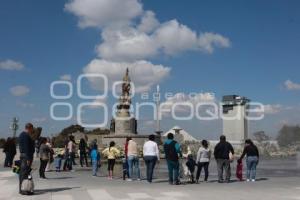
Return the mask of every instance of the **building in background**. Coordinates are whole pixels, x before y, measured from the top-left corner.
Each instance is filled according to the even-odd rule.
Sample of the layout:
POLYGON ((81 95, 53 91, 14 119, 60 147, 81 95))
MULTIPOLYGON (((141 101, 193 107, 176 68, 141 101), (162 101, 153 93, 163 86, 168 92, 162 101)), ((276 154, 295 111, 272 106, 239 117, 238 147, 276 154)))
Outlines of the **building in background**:
POLYGON ((227 96, 223 96, 222 102, 223 114, 223 133, 226 137, 228 141, 235 145, 239 145, 243 143, 248 137, 248 122, 246 117, 248 114, 247 109, 248 111, 250 100, 245 97, 243 97, 236 95, 225 95, 227 96))

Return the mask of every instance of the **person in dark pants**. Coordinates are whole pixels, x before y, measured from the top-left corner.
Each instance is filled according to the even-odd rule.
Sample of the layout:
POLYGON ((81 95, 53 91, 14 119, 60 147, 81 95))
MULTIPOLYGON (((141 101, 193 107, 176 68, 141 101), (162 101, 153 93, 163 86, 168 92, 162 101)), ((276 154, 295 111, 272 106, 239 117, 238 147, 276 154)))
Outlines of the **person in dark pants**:
POLYGON ((164 150, 167 162, 169 174, 169 183, 178 185, 180 184, 179 175, 179 156, 182 157, 182 154, 180 145, 174 139, 174 135, 171 133, 169 133, 167 137, 167 139, 164 144, 164 150))
POLYGON ((241 162, 245 155, 247 156, 246 163, 247 161, 247 182, 251 181, 250 180, 250 177, 252 182, 255 182, 256 174, 256 167, 259 161, 259 152, 257 146, 249 139, 248 138, 245 142, 245 146, 242 154, 238 162, 241 162))
POLYGON ((39 172, 40 178, 45 179, 46 179, 45 175, 46 167, 50 159, 50 154, 51 150, 49 146, 45 143, 47 143, 47 139, 46 138, 42 138, 41 141, 40 150, 39 148, 40 156, 40 165, 39 172))
POLYGON ((143 153, 144 159, 146 166, 146 171, 147 179, 148 183, 152 183, 153 175, 153 171, 155 167, 157 161, 161 160, 160 159, 159 151, 157 143, 155 141, 155 134, 154 136, 153 134, 149 136, 149 141, 146 142, 143 147, 143 153))
POLYGON ((197 153, 197 157, 196 162, 198 166, 196 177, 196 181, 198 184, 202 169, 203 167, 204 169, 205 176, 204 181, 207 182, 209 173, 208 170, 211 156, 211 152, 208 146, 208 144, 207 140, 204 140, 200 143, 202 143, 202 145, 199 149, 197 153))
POLYGON ((220 137, 220 141, 215 147, 214 152, 214 156, 217 162, 218 174, 218 181, 219 183, 223 183, 224 181, 223 176, 223 172, 225 169, 225 180, 228 184, 230 182, 231 172, 230 164, 231 160, 230 155, 230 153, 233 158, 234 154, 234 150, 231 144, 230 143, 226 141, 226 137, 223 135, 221 136, 220 137))
POLYGON ((34 130, 33 126, 31 123, 27 123, 25 126, 25 131, 22 132, 19 136, 19 141, 20 159, 21 165, 20 169, 19 178, 19 193, 22 194, 29 194, 27 193, 22 193, 21 188, 22 181, 27 178, 31 171, 31 167, 33 159, 33 156, 35 151, 34 142, 30 136, 30 134, 32 134, 34 130))
POLYGON ((188 167, 189 175, 189 182, 191 183, 195 183, 194 177, 194 173, 196 165, 196 161, 194 159, 192 154, 189 154, 187 158, 186 166, 188 167))
POLYGON ((4 167, 12 167, 14 158, 16 154, 16 148, 15 139, 13 138, 8 137, 6 143, 4 145, 3 152, 4 152, 6 157, 5 158, 4 167))
POLYGON ((80 141, 79 145, 80 157, 80 164, 82 168, 83 166, 84 160, 87 168, 88 167, 87 154, 87 144, 84 138, 81 138, 80 141))

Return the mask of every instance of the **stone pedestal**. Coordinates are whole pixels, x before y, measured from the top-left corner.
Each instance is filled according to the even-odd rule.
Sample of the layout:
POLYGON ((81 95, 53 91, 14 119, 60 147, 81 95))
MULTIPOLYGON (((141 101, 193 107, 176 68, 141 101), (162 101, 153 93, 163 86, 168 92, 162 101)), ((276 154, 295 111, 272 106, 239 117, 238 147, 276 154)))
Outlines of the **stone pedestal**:
POLYGON ((115 120, 115 134, 119 135, 119 134, 121 135, 133 133, 131 129, 130 122, 130 120, 125 120, 121 119, 119 120, 115 120))
POLYGON ((139 147, 143 147, 143 145, 148 139, 149 135, 145 135, 127 134, 118 134, 116 135, 112 135, 104 136, 102 140, 103 145, 108 146, 111 141, 113 141, 117 144, 116 145, 123 148, 126 142, 126 138, 129 137, 130 137, 137 143, 139 147))

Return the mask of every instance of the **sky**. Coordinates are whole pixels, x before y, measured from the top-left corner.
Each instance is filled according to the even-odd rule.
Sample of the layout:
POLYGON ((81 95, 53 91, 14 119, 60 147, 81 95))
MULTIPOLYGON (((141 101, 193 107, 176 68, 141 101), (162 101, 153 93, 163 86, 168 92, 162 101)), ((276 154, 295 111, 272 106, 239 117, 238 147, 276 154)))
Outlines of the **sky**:
MULTIPOLYGON (((57 133, 63 128, 77 122, 78 105, 87 102, 104 102, 110 110, 117 99, 112 97, 112 82, 121 80, 128 66, 136 91, 133 103, 146 102, 140 97, 147 92, 152 95, 159 83, 161 93, 182 94, 184 99, 162 98, 160 102, 220 102, 223 95, 236 94, 247 97, 253 101, 264 103, 265 115, 263 120, 250 122, 249 133, 262 130, 275 138, 283 124, 293 125, 299 124, 300 102, 300 11, 300 2, 296 0, 241 1, 237 0, 224 1, 206 0, 167 1, 111 0, 1 0, 0 6, 0 137, 5 137, 11 134, 9 127, 13 117, 19 117, 20 131, 26 122, 33 122, 34 125, 43 127, 43 134, 52 135, 57 133), (104 73, 108 78, 108 97, 103 99, 83 99, 78 96, 77 88, 77 80, 80 75, 104 73), (71 97, 67 99, 56 99, 51 96, 50 89, 53 81, 67 81, 74 88, 71 97), (73 111, 67 120, 59 121, 52 119, 50 109, 52 104, 57 102, 70 104, 73 111), (196 100, 189 97, 190 92, 196 94, 196 100)), ((177 124, 199 139, 204 138, 214 139, 222 133, 222 120, 202 121, 195 119, 183 121, 174 120, 165 114, 161 122, 161 130, 166 131, 177 124)), ((87 95, 94 95, 103 93, 103 81, 93 77, 86 77, 82 83, 82 92, 87 95)), ((148 108, 139 114, 138 129, 140 134, 152 133, 155 129, 155 123, 148 108)), ((86 106, 82 113, 84 123, 93 124, 103 120, 103 109, 86 106)), ((68 85, 57 84, 55 88, 55 95, 68 95, 68 85)), ((58 106, 55 110, 55 116, 68 116, 68 106, 58 106)), ((186 116, 186 109, 177 109, 178 115, 186 116)))

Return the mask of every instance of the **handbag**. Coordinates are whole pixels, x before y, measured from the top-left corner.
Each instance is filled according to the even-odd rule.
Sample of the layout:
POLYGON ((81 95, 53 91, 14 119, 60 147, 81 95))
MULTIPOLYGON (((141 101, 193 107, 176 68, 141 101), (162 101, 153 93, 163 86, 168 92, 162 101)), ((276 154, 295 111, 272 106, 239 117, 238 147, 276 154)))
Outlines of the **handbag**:
POLYGON ((22 181, 21 187, 21 191, 24 193, 31 194, 34 192, 34 183, 31 175, 28 175, 28 177, 22 181))

